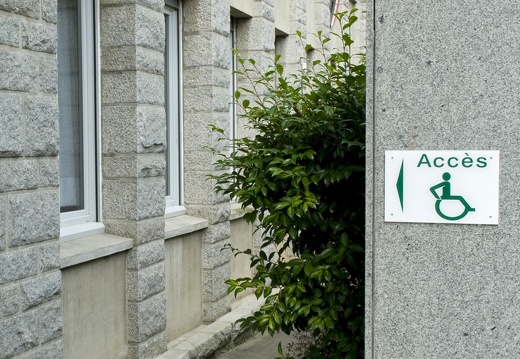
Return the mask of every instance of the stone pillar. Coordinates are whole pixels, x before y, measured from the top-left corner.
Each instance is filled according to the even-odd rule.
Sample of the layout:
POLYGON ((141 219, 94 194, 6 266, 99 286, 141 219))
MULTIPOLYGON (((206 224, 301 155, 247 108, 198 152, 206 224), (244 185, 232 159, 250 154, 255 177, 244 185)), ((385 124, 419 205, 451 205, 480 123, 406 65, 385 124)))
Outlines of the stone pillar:
POLYGON ((214 193, 214 181, 208 180, 207 175, 220 173, 221 169, 215 168, 214 163, 217 159, 206 148, 210 147, 221 148, 227 144, 222 141, 218 141, 219 135, 211 132, 209 125, 214 124, 229 133, 230 116, 229 112, 230 94, 230 63, 229 30, 230 12, 229 5, 218 1, 190 0, 183 3, 184 10, 183 37, 184 117, 184 165, 185 175, 184 200, 189 214, 208 219, 209 225, 203 237, 202 255, 203 261, 203 320, 209 323, 230 310, 230 300, 227 295, 224 281, 230 277, 230 251, 220 251, 224 246, 230 243, 229 198, 214 193))
MULTIPOLYGON (((306 53, 304 48, 306 43, 307 33, 307 14, 309 4, 307 0, 295 0, 289 2, 289 17, 287 21, 289 25, 289 33, 285 36, 277 36, 275 44, 276 46, 276 54, 281 56, 280 62, 284 67, 284 73, 287 74, 295 73, 300 70, 302 66, 306 66, 306 53), (298 32, 302 33, 302 40, 295 34, 298 32)), ((315 6, 312 3, 310 6, 315 6)))
POLYGON ((34 0, 25 2, 3 1, 0 5, 0 228, 0 357, 7 358, 25 354, 29 357, 48 358, 63 358, 62 339, 61 278, 58 241, 60 226, 58 151, 59 143, 57 84, 57 6, 56 1, 34 0))
MULTIPOLYGON (((323 36, 328 36, 330 29, 330 0, 307 0, 307 30, 306 43, 312 45, 314 49, 321 49, 321 44, 317 36, 317 32, 322 32, 323 36)), ((322 60, 323 56, 317 51, 311 50, 307 52, 307 57, 310 65, 315 60, 322 60)), ((325 49, 329 49, 331 44, 329 43, 325 45, 325 49)))
POLYGON ((368 80, 367 97, 367 153, 366 358, 475 358, 479 357, 510 358, 518 356, 518 337, 520 333, 520 287, 517 282, 520 275, 519 207, 520 119, 519 91, 520 87, 518 32, 520 28, 518 5, 514 2, 495 3, 482 0, 459 2, 422 1, 413 3, 396 0, 372 0, 368 2, 369 42, 367 57, 368 80), (500 150, 500 216, 498 225, 479 225, 390 223, 384 221, 384 172, 385 150, 500 150))
POLYGON ((128 357, 133 359, 153 358, 166 350, 164 331, 166 323, 165 276, 164 254, 165 158, 166 124, 164 105, 164 28, 163 1, 101 0, 102 109, 103 193, 103 219, 107 232, 134 239, 134 248, 129 252, 127 263, 128 317, 128 357))
MULTIPOLYGON (((237 21, 236 47, 242 57, 246 59, 254 59, 258 68, 264 73, 268 70, 268 66, 272 65, 275 53, 275 49, 274 4, 275 0, 255 0, 254 3, 252 18, 237 21)), ((237 137, 245 137, 254 135, 245 126, 245 120, 238 116, 237 127, 237 137)), ((251 87, 249 81, 242 76, 237 76, 237 88, 244 87, 251 87)), ((242 93, 244 99, 249 97, 246 93, 242 93)), ((241 71, 240 65, 237 70, 241 71)))
POLYGON ((353 14, 358 17, 357 22, 353 24, 350 30, 350 35, 354 42, 351 48, 351 54, 356 55, 362 53, 366 53, 366 31, 367 21, 366 10, 367 0, 359 0, 355 1, 348 1, 348 7, 344 11, 349 11, 355 8, 359 10, 353 14))

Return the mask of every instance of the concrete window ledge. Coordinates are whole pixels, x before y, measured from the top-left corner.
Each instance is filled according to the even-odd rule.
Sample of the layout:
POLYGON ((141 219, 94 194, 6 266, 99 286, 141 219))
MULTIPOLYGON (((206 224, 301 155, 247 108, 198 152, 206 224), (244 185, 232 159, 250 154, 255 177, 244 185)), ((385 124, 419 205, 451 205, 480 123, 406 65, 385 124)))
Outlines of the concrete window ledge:
POLYGON ((244 209, 243 210, 240 203, 231 203, 230 208, 230 220, 235 220, 241 218, 242 218, 245 213, 250 211, 248 208, 244 209))
POLYGON ((84 238, 60 242, 60 259, 61 269, 65 268, 120 252, 125 251, 133 247, 133 240, 131 239, 103 233, 97 235, 85 237, 84 238))
POLYGON ((231 312, 221 317, 214 322, 208 325, 202 325, 169 343, 167 351, 156 359, 186 359, 197 358, 202 359, 209 358, 215 353, 226 347, 233 346, 235 340, 248 329, 240 330, 240 324, 234 325, 238 319, 250 316, 260 308, 264 301, 256 299, 255 295, 250 295, 234 303, 233 308, 231 312))
POLYGON ((169 218, 165 218, 165 239, 176 237, 191 233, 208 227, 208 221, 200 218, 187 215, 178 216, 169 218))

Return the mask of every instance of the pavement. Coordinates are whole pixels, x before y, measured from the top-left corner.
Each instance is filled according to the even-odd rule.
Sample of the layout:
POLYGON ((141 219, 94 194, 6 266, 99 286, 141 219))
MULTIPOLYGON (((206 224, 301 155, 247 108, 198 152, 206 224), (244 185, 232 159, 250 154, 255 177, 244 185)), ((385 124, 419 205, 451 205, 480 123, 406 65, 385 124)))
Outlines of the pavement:
POLYGON ((278 344, 281 340, 285 352, 288 343, 293 341, 292 337, 281 333, 272 337, 268 334, 262 335, 252 335, 250 329, 240 329, 240 325, 236 324, 237 320, 253 315, 263 304, 263 300, 257 300, 255 295, 251 294, 233 303, 231 312, 227 313, 212 323, 200 326, 168 343, 168 350, 157 358, 160 359, 188 359, 192 358, 221 359, 272 359, 279 357, 278 350, 278 344))
POLYGON ((287 344, 295 340, 291 336, 281 333, 276 334, 272 337, 267 333, 263 334, 265 335, 257 334, 230 350, 216 355, 215 359, 273 359, 280 356, 278 352, 278 345, 281 341, 285 354, 287 350, 287 344))

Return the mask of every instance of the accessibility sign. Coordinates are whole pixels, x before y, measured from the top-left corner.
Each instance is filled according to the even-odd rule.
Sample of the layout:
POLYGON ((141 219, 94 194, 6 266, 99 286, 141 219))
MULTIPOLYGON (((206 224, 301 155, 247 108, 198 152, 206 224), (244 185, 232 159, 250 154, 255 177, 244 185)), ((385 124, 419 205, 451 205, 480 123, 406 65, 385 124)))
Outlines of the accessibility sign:
POLYGON ((449 223, 456 224, 498 224, 499 210, 499 151, 385 151, 385 221, 390 222, 449 223))

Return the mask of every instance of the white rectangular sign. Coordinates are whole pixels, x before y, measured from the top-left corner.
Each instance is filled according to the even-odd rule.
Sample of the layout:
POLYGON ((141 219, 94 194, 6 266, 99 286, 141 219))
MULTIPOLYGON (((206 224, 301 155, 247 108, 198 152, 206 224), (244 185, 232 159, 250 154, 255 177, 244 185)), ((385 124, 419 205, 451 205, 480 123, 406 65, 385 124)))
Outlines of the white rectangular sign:
POLYGON ((451 223, 454 224, 498 224, 499 208, 499 151, 385 151, 385 221, 390 222, 451 223))

